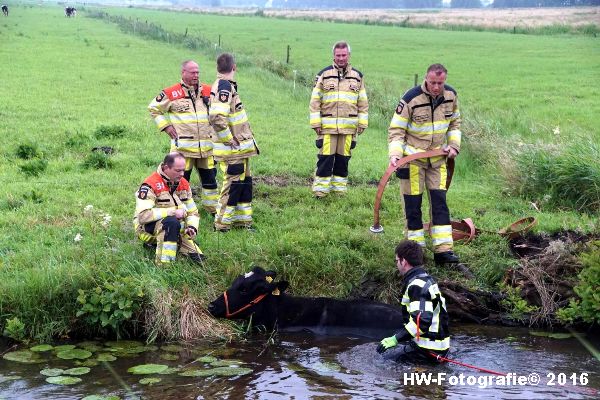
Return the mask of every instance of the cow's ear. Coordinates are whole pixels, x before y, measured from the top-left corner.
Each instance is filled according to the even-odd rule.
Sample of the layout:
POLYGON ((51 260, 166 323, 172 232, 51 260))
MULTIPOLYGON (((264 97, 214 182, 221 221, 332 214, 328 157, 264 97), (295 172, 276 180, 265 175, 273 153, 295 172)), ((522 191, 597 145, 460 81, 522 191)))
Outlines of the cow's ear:
POLYGON ((254 266, 252 270, 254 273, 258 274, 263 275, 265 274, 265 270, 262 267, 258 266, 254 266))
POLYGON ((277 274, 275 271, 266 271, 265 273, 267 277, 271 277, 272 279, 276 279, 275 278, 277 274))

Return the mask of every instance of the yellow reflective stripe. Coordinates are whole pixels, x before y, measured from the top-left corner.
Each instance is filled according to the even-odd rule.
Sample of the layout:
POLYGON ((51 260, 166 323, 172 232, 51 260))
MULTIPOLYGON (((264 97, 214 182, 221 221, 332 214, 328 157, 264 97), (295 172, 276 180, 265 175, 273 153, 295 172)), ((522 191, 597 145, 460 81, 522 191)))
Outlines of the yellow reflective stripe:
POLYGON ((161 130, 165 127, 169 125, 170 125, 170 123, 168 119, 163 115, 158 115, 154 117, 154 120, 158 128, 161 130))
POLYGON ((330 155, 332 154, 331 149, 331 135, 324 135, 323 140, 323 144, 321 150, 322 155, 330 155))
POLYGON ((311 95, 311 99, 319 99, 321 98, 322 90, 319 88, 315 86, 312 91, 311 95))
POLYGON ((447 170, 446 164, 444 162, 439 168, 440 176, 440 180, 439 189, 442 190, 446 190, 447 170))
POLYGON ((368 124, 368 120, 369 118, 368 113, 358 113, 358 121, 360 125, 367 126, 368 124))
POLYGON ((420 184, 419 173, 420 169, 418 165, 413 164, 409 164, 409 168, 410 192, 411 195, 416 195, 421 193, 420 188, 420 184))
POLYGON ((330 191, 331 177, 321 177, 315 176, 313 183, 312 188, 313 191, 317 191, 327 193, 330 191))
MULTIPOLYGON (((411 316, 409 321, 405 326, 406 330, 414 337, 417 333, 417 327, 415 323, 412 319, 412 317, 411 316)), ((421 333, 420 329, 419 332, 420 333, 421 333)))
POLYGON ((229 124, 232 126, 238 125, 248 121, 247 115, 245 110, 242 110, 242 111, 232 114, 228 117, 229 124))
POLYGON ((312 125, 320 125, 321 123, 321 116, 320 112, 312 112, 311 114, 310 112, 309 123, 312 125))
POLYGON ((425 246, 425 240, 423 228, 418 230, 408 230, 407 233, 407 238, 410 240, 417 242, 420 246, 425 246))
POLYGON ((354 92, 347 92, 339 91, 341 92, 326 93, 322 95, 322 103, 330 103, 338 101, 343 102, 356 103, 358 99, 358 94, 354 92))
POLYGON ((435 225, 432 227, 431 236, 433 245, 436 246, 446 243, 452 243, 452 229, 451 225, 435 225))
POLYGON ((397 128, 406 129, 408 125, 408 119, 402 117, 398 114, 394 114, 390 124, 390 128, 397 128))
POLYGON ((230 105, 226 103, 220 103, 216 102, 218 103, 211 103, 209 114, 210 116, 219 115, 228 115, 230 110, 230 105))
POLYGON ((222 131, 216 132, 218 140, 222 141, 227 142, 231 141, 233 138, 233 136, 229 128, 228 127, 222 131))
POLYGON ((350 156, 351 147, 352 141, 352 135, 343 135, 345 136, 344 141, 344 156, 350 156))
POLYGON ((192 215, 187 217, 186 216, 186 221, 187 225, 193 227, 197 229, 199 225, 199 217, 194 215, 192 215))
POLYGON ((447 133, 447 141, 450 142, 454 142, 458 144, 460 144, 462 134, 460 130, 458 130, 452 129, 454 130, 449 130, 447 133))
POLYGON ((420 336, 419 340, 413 339, 413 340, 419 347, 432 350, 445 350, 449 349, 450 345, 450 339, 449 337, 442 340, 434 340, 430 339, 420 336))
POLYGON ((359 92, 359 94, 358 98, 361 100, 367 100, 367 94, 365 89, 363 88, 361 88, 359 92))
POLYGON ((168 211, 173 209, 174 211, 175 207, 168 207, 166 208, 154 208, 152 209, 153 219, 156 220, 162 219, 167 217, 168 215, 168 211))
POLYGON ((231 224, 232 220, 235 210, 235 206, 231 206, 227 205, 222 215, 221 219, 221 223, 224 224, 231 224))
POLYGON ((388 151, 390 156, 402 156, 404 153, 404 144, 399 141, 393 141, 388 144, 388 151))
POLYGON ((420 311, 433 312, 433 305, 431 301, 426 301, 425 304, 425 310, 420 310, 420 301, 412 301, 408 306, 408 311, 412 313, 413 312, 420 311))

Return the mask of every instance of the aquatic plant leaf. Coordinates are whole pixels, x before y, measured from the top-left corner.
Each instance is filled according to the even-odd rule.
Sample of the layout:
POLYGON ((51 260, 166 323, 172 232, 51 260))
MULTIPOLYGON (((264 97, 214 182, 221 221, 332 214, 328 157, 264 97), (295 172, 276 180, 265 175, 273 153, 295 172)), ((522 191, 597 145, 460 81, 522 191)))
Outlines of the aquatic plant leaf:
POLYGON ((39 344, 41 345, 34 346, 29 349, 30 351, 37 352, 44 352, 52 350, 54 348, 52 345, 46 344, 39 344))
POLYGON ((161 354, 160 358, 164 360, 171 361, 173 361, 179 359, 179 356, 175 354, 169 353, 163 353, 165 354, 161 354))
POLYGON ((96 357, 97 361, 102 362, 109 361, 113 361, 117 360, 117 357, 109 353, 101 353, 96 357))
POLYGON ((60 352, 62 351, 75 349, 77 347, 74 345, 58 345, 60 346, 55 346, 54 349, 55 352, 60 352))
POLYGON ((555 339, 565 339, 573 337, 574 336, 570 333, 562 333, 558 332, 556 333, 551 333, 548 337, 555 339))
POLYGON ((19 375, 16 375, 4 376, 0 374, 0 384, 10 381, 19 380, 23 378, 19 375))
POLYGON ((161 346, 161 348, 160 349, 167 352, 179 352, 185 349, 184 348, 184 347, 179 345, 173 344, 168 344, 170 345, 161 346))
POLYGON ((211 376, 236 376, 245 375, 251 373, 252 369, 248 368, 236 367, 217 367, 219 368, 203 369, 193 370, 189 370, 177 375, 184 376, 206 377, 211 376))
POLYGON ((96 352, 104 350, 104 349, 100 343, 93 341, 85 341, 77 344, 77 347, 87 350, 91 352, 96 352))
POLYGON ((77 377, 69 376, 57 376, 53 377, 50 377, 46 378, 46 382, 53 384, 62 385, 71 385, 76 384, 82 381, 82 379, 77 377))
POLYGON ((209 363, 213 367, 220 367, 235 366, 243 364, 242 360, 237 360, 231 359, 229 360, 219 360, 209 363))
POLYGON ((74 363, 75 365, 83 367, 93 367, 98 365, 98 361, 94 359, 88 359, 84 361, 80 361, 76 360, 74 363))
POLYGON ((83 375, 89 373, 91 369, 88 367, 77 367, 79 368, 74 368, 68 369, 64 371, 64 374, 69 375, 73 375, 71 376, 78 375, 83 375))
POLYGON ((120 341, 111 341, 105 342, 105 346, 107 347, 121 349, 125 349, 137 347, 143 347, 144 345, 142 342, 129 340, 124 340, 120 341))
POLYGON ((145 385, 151 385, 156 383, 161 382, 162 379, 160 378, 150 377, 152 378, 144 378, 139 381, 140 384, 145 385))
POLYGON ((163 375, 167 375, 176 373, 180 371, 182 369, 178 367, 170 367, 163 371, 158 373, 158 374, 163 375))
POLYGON ((150 374, 159 373, 168 369, 168 365, 158 364, 142 364, 144 365, 139 365, 129 368, 127 371, 133 374, 150 374))
POLYGON ((196 359, 195 361, 199 362, 208 363, 212 363, 217 361, 218 360, 216 357, 210 356, 204 356, 196 359))
POLYGON ((57 357, 63 359, 86 359, 90 357, 91 357, 92 353, 89 351, 81 349, 74 349, 76 348, 69 350, 61 351, 56 354, 57 357))
POLYGON ((40 371, 41 374, 47 376, 59 376, 63 374, 64 370, 59 368, 47 368, 40 371))
POLYGON ((2 356, 3 359, 10 361, 18 362, 28 364, 41 363, 45 361, 36 353, 32 352, 28 350, 22 350, 20 351, 16 351, 7 353, 2 356))

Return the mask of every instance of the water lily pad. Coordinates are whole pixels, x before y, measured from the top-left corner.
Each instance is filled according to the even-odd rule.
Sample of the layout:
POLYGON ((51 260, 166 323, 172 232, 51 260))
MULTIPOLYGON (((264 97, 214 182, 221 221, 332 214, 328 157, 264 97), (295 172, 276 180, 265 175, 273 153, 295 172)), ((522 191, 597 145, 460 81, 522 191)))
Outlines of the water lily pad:
POLYGON ((218 360, 216 357, 210 356, 204 356, 196 359, 195 361, 199 362, 208 363, 216 362, 218 360))
POLYGON ((88 359, 84 361, 79 361, 77 360, 73 363, 76 365, 82 367, 93 367, 98 365, 99 363, 97 360, 93 359, 88 359))
POLYGON ((117 360, 117 357, 109 353, 99 353, 97 357, 97 361, 102 362, 109 361, 113 361, 117 360))
POLYGON ((69 375, 73 375, 71 376, 78 375, 82 375, 86 374, 90 372, 90 368, 88 367, 77 367, 79 368, 74 368, 68 369, 64 371, 64 374, 69 375))
POLYGON ((158 350, 159 348, 158 346, 152 345, 146 345, 145 347, 144 345, 145 351, 153 352, 158 350))
POLYGON ((179 352, 185 349, 184 348, 184 347, 174 344, 168 344, 170 345, 161 346, 161 348, 160 349, 167 352, 179 352))
POLYGON ((59 368, 47 368, 42 370, 39 372, 43 375, 52 377, 53 376, 59 376, 63 374, 64 370, 59 368))
POLYGON ((86 359, 90 357, 91 357, 92 353, 89 351, 81 349, 74 349, 76 348, 68 350, 57 352, 57 357, 63 359, 86 359))
POLYGON ((151 351, 145 346, 135 346, 137 347, 119 348, 112 348, 108 350, 112 352, 117 356, 126 357, 131 357, 147 351, 151 351))
POLYGON ((213 367, 220 367, 237 366, 242 364, 244 363, 240 360, 229 359, 227 360, 219 360, 209 363, 213 367))
POLYGON ((54 347, 48 344, 41 344, 30 348, 30 351, 37 352, 44 352, 52 350, 54 347))
POLYGON ((36 353, 32 352, 28 350, 23 350, 17 351, 7 353, 2 356, 5 360, 29 364, 41 363, 45 361, 36 353))
POLYGON ((57 376, 53 377, 50 377, 46 378, 46 382, 53 384, 62 385, 71 385, 76 384, 82 381, 82 379, 77 377, 69 376, 57 376))
POLYGON ((164 360, 171 361, 173 361, 179 359, 179 356, 175 354, 169 353, 163 353, 165 354, 161 354, 160 358, 164 360))
POLYGON ((145 345, 141 342, 137 341, 125 340, 121 340, 123 341, 109 341, 105 343, 105 346, 112 348, 121 349, 125 349, 137 347, 142 347, 145 345))
POLYGON ((18 375, 14 375, 6 376, 0 375, 0 384, 5 382, 18 380, 22 379, 22 377, 18 375))
POLYGON ((158 373, 158 374, 163 375, 167 375, 176 373, 180 371, 182 369, 178 367, 170 367, 163 371, 158 373))
POLYGON ((69 350, 75 349, 76 346, 74 345, 60 345, 54 347, 55 352, 59 352, 69 350))
POLYGON ((550 338, 557 339, 565 339, 573 337, 574 336, 570 333, 564 333, 556 332, 558 333, 553 333, 549 335, 550 338))
POLYGON ((100 351, 104 349, 101 345, 100 343, 93 341, 85 341, 77 344, 77 347, 87 350, 91 352, 96 352, 100 351))
POLYGON ((236 376, 245 375, 251 373, 252 369, 248 368, 234 367, 219 367, 217 368, 206 369, 190 370, 186 371, 179 374, 181 376, 193 376, 197 377, 220 376, 236 376))
POLYGON ((150 374, 159 373, 168 369, 168 365, 158 364, 142 364, 144 365, 139 365, 129 368, 128 371, 129 372, 133 374, 150 374))
POLYGON ((145 385, 151 385, 156 383, 161 382, 162 379, 160 378, 150 377, 152 378, 144 378, 139 381, 140 384, 145 385))

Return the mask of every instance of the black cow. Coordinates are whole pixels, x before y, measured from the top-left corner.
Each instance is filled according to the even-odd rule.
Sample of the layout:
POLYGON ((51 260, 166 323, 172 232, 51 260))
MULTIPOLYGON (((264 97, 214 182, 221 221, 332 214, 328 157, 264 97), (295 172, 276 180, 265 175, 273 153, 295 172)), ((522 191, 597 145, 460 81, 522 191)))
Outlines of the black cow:
POLYGON ((2 5, 2 11, 4 15, 4 16, 8 16, 9 14, 9 10, 7 5, 2 5))
POLYGON ((252 271, 235 279, 231 287, 209 305, 208 310, 213 316, 220 318, 251 320, 254 327, 262 326, 269 330, 277 329, 288 332, 307 330, 316 334, 333 335, 346 335, 370 338, 379 340, 391 334, 403 325, 401 309, 387 304, 363 300, 341 300, 322 297, 314 298, 290 296, 284 293, 288 286, 288 281, 274 282, 276 272, 266 271, 260 267, 254 267, 252 271))
POLYGON ((65 16, 68 17, 75 17, 76 15, 76 8, 74 7, 66 7, 65 10, 65 16))

